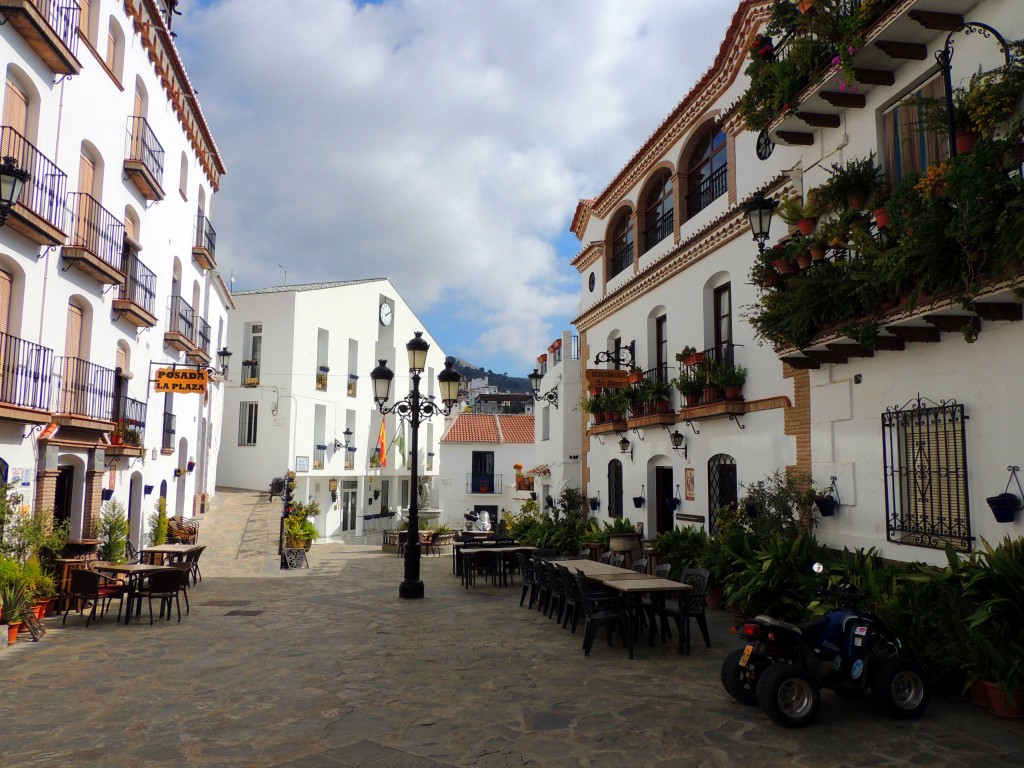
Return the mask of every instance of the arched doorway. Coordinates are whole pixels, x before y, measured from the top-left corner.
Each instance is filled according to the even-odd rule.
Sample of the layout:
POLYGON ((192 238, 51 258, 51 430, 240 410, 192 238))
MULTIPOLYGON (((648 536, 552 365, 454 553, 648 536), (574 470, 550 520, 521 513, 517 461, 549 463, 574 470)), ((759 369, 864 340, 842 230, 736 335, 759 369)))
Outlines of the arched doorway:
POLYGON ((142 543, 141 539, 143 528, 143 478, 141 472, 136 471, 131 474, 129 485, 128 521, 129 525, 129 538, 135 546, 140 547, 142 543))
POLYGON ((708 460, 708 508, 709 532, 714 536, 718 531, 716 510, 724 506, 737 504, 738 498, 738 488, 736 463, 734 458, 726 454, 716 454, 708 460))
POLYGON ((179 466, 179 473, 176 484, 176 497, 174 507, 176 517, 184 517, 187 473, 185 463, 186 465, 188 454, 188 442, 186 438, 182 437, 179 441, 177 453, 179 466))

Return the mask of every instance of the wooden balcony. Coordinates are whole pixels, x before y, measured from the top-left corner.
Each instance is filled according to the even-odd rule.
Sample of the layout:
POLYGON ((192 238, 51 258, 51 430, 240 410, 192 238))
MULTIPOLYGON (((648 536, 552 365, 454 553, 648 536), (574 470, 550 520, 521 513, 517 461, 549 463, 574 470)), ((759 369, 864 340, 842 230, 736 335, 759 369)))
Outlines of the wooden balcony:
POLYGON ((36 244, 49 247, 63 244, 66 240, 65 219, 66 174, 15 129, 5 125, 0 130, 0 156, 14 158, 18 167, 28 172, 29 176, 16 205, 11 209, 6 226, 24 236, 36 244))
POLYGON ((192 253, 193 259, 203 270, 216 269, 215 253, 216 233, 209 220, 205 215, 200 214, 196 217, 194 246, 192 253))
POLYGON ((114 214, 104 208, 91 195, 83 193, 68 194, 72 214, 70 243, 62 248, 61 257, 71 266, 83 272, 102 284, 124 286, 126 277, 121 268, 123 257, 124 225, 114 214))
POLYGON ((179 296, 172 296, 168 322, 164 337, 164 344, 180 352, 191 353, 197 348, 194 342, 195 314, 191 306, 179 296))
POLYGON ((0 0, 0 12, 31 48, 55 74, 78 75, 83 67, 77 58, 79 7, 77 0, 0 0))
POLYGON ((161 201, 165 196, 162 186, 165 153, 145 118, 140 116, 129 117, 128 138, 128 146, 124 163, 124 174, 147 201, 161 201))
POLYGON ((112 301, 112 316, 115 321, 122 319, 137 328, 149 328, 157 326, 157 319, 155 315, 155 274, 142 263, 134 253, 130 253, 125 259, 126 281, 119 291, 119 296, 112 301))

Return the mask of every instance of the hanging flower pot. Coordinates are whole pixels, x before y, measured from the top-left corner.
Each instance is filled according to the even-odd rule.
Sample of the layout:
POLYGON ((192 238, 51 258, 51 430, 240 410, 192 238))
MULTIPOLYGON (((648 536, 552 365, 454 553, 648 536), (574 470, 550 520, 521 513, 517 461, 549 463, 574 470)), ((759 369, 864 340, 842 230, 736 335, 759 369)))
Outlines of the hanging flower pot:
POLYGON ((598 511, 600 506, 600 500, 596 497, 589 500, 590 509, 593 511, 598 511))
POLYGON ((797 226, 800 233, 804 236, 810 236, 815 231, 816 223, 814 219, 808 218, 798 220, 797 226))
POLYGON ((810 258, 812 263, 823 261, 826 256, 826 246, 822 243, 813 243, 809 245, 810 258))
POLYGON ((1019 508, 1019 502, 1016 495, 1008 492, 985 499, 990 507, 997 522, 1002 523, 1012 523, 1016 512, 1019 508))
POLYGON ((800 270, 805 270, 810 268, 812 259, 811 258, 809 250, 805 250, 796 255, 796 261, 797 265, 800 270))
POLYGON ((670 511, 674 511, 679 508, 680 500, 677 498, 672 497, 665 500, 665 504, 666 508, 670 511))
POLYGON ((828 517, 834 514, 838 507, 838 501, 830 494, 816 497, 814 503, 822 517, 828 517))
POLYGON ((761 281, 764 288, 776 288, 780 283, 780 278, 777 272, 773 270, 765 270, 762 276, 761 281))
POLYGON ((643 496, 636 496, 632 498, 635 508, 639 508, 643 507, 645 500, 643 496))
POLYGON ((629 372, 627 377, 630 384, 635 384, 639 383, 643 381, 644 375, 643 371, 639 370, 633 370, 629 372))
POLYGON ((690 366, 697 365, 704 361, 705 356, 705 352, 695 352, 686 354, 683 361, 685 365, 690 366))
POLYGON ((773 266, 780 275, 791 275, 797 273, 797 265, 793 262, 778 259, 773 262, 773 266))
POLYGON ((885 207, 879 207, 874 210, 873 213, 876 223, 879 228, 888 228, 891 223, 889 213, 885 207))

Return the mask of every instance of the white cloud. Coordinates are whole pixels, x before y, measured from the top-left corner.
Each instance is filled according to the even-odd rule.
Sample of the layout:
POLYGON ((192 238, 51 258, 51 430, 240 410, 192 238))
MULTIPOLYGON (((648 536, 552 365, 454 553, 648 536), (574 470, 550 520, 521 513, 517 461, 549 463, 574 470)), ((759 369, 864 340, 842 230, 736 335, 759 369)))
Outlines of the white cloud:
POLYGON ((524 369, 567 324, 578 302, 578 277, 554 244, 569 224, 578 199, 598 193, 712 62, 736 4, 703 0, 406 0, 359 7, 337 0, 293 0, 285 5, 247 0, 223 0, 192 8, 174 24, 183 55, 229 170, 214 209, 221 265, 234 271, 239 289, 282 282, 278 262, 287 265, 289 282, 389 276, 448 352, 502 371, 524 369), (457 319, 438 330, 432 321, 442 306, 457 306, 457 319))

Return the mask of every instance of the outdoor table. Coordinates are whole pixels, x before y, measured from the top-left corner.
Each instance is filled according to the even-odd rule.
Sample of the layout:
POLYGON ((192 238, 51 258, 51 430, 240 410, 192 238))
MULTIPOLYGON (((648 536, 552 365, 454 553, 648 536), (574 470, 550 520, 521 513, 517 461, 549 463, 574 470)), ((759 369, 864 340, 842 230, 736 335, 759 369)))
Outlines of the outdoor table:
POLYGON ((178 562, 186 555, 201 549, 202 545, 192 544, 163 544, 142 548, 140 551, 140 556, 145 559, 151 559, 146 556, 161 555, 167 562, 178 562))
MULTIPOLYGON (((496 575, 500 580, 500 586, 507 586, 507 573, 505 569, 505 559, 502 555, 518 552, 531 552, 536 550, 536 547, 523 545, 506 545, 502 546, 471 547, 468 551, 475 554, 483 552, 496 558, 496 575)), ((465 569, 461 561, 457 570, 459 574, 464 574, 465 569)), ((464 549, 459 552, 466 554, 464 549)))
MULTIPOLYGON (((132 600, 138 589, 139 582, 150 574, 161 571, 172 570, 168 567, 144 564, 106 564, 97 569, 102 572, 106 572, 120 574, 126 576, 126 588, 129 599, 128 607, 125 611, 125 625, 129 623, 132 600)), ((136 609, 141 610, 141 601, 136 609)))
POLYGON ((453 542, 452 548, 453 566, 453 575, 462 576, 462 571, 461 552, 467 545, 474 549, 483 549, 481 548, 493 549, 498 546, 495 540, 487 541, 479 540, 475 541, 469 541, 453 542))
POLYGON ((615 575, 635 573, 631 570, 596 561, 581 559, 559 560, 559 564, 572 570, 576 569, 583 572, 587 577, 595 577, 599 575, 615 575))
MULTIPOLYGON (((588 577, 617 592, 624 602, 627 619, 626 633, 630 643, 632 642, 634 619, 633 615, 637 602, 632 598, 641 597, 646 593, 650 593, 654 602, 663 601, 666 594, 676 592, 687 594, 694 590, 691 585, 656 577, 648 577, 644 574, 636 574, 644 578, 637 579, 595 576, 588 577)), ((682 622, 682 626, 679 649, 681 654, 684 647, 689 648, 689 621, 682 622)), ((653 621, 649 631, 649 643, 653 644, 653 621)))
POLYGON ((610 581, 633 580, 648 580, 658 578, 645 573, 630 571, 625 571, 621 574, 609 573, 600 573, 587 577, 603 583, 610 581))

